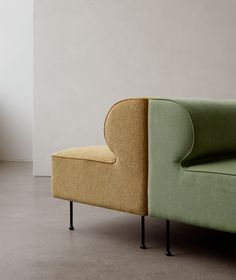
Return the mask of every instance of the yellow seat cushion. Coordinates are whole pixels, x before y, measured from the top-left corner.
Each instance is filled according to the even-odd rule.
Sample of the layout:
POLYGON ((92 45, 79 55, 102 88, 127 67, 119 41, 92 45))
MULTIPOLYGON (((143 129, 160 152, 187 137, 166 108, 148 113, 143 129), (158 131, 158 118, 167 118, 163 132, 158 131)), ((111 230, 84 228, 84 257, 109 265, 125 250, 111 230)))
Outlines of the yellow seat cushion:
POLYGON ((107 163, 113 163, 117 160, 115 156, 108 147, 109 146, 90 146, 88 147, 79 147, 62 150, 57 152, 52 155, 54 156, 63 158, 67 158, 81 160, 86 160, 107 163))

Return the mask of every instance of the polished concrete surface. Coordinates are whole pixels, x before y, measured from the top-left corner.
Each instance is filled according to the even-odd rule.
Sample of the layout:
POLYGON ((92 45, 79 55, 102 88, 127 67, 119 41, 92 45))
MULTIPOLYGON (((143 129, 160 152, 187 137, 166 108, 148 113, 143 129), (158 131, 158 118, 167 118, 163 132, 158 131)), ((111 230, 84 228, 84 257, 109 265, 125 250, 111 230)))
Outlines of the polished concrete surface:
POLYGON ((198 228, 177 223, 172 223, 172 247, 175 257, 165 257, 164 252, 165 240, 164 221, 150 218, 146 218, 147 230, 147 243, 150 249, 144 250, 139 249, 139 218, 136 216, 91 206, 75 204, 75 231, 68 231, 69 216, 68 218, 69 202, 52 198, 50 194, 50 179, 41 177, 32 178, 32 163, 8 163, 0 162, 0 280, 24 280, 33 279, 47 280, 56 279, 61 280, 80 279, 112 280, 179 279, 195 279, 200 280, 209 279, 216 280, 220 279, 225 280, 236 279, 236 235, 198 228))

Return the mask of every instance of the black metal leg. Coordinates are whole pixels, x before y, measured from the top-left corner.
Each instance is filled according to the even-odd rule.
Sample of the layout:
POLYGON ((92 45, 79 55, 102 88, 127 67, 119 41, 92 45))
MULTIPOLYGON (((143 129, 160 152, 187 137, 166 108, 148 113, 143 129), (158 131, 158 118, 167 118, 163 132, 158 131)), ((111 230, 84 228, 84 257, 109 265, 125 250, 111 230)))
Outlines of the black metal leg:
POLYGON ((140 248, 143 249, 147 249, 146 245, 145 244, 145 216, 141 216, 141 241, 140 248))
POLYGON ((73 221, 73 201, 70 201, 70 225, 69 230, 74 230, 73 221))
POLYGON ((170 221, 168 220, 166 220, 166 248, 165 255, 168 256, 173 256, 173 255, 170 250, 170 221))

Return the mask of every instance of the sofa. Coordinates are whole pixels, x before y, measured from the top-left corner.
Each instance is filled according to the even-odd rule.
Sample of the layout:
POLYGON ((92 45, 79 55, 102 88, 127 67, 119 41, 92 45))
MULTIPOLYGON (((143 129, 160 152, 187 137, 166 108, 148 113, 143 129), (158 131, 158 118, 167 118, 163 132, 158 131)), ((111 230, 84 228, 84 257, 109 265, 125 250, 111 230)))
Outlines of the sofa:
POLYGON ((230 100, 196 100, 160 99, 150 98, 148 114, 148 147, 149 151, 148 158, 148 211, 150 216, 170 220, 174 220, 193 225, 229 232, 236 233, 236 109, 236 101, 230 100))
POLYGON ((79 202, 134 214, 141 217, 141 248, 146 248, 145 241, 145 215, 166 220, 166 255, 171 257, 170 242, 170 221, 172 220, 203 227, 236 233, 236 101, 230 100, 214 100, 143 98, 135 98, 123 100, 115 104, 108 113, 104 126, 104 134, 107 146, 79 147, 67 149, 54 153, 52 157, 52 193, 54 197, 70 201, 70 229, 73 230, 73 202, 79 202))
POLYGON ((147 157, 147 118, 148 100, 135 98, 120 101, 113 105, 106 117, 104 124, 104 135, 107 145, 103 146, 79 147, 71 148, 56 152, 52 156, 52 193, 54 197, 70 201, 70 229, 74 230, 73 219, 73 202, 78 202, 120 211, 141 216, 141 242, 140 247, 145 250, 145 217, 148 213, 147 204, 147 174, 148 170, 147 157))

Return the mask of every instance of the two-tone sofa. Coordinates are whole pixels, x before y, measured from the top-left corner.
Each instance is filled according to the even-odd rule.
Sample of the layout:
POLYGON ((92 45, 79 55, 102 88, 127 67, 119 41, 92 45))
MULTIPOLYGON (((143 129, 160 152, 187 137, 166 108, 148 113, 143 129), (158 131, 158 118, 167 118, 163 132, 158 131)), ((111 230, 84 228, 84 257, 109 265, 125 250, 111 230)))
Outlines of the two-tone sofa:
POLYGON ((170 248, 170 220, 180 221, 188 224, 236 233, 236 101, 230 100, 185 100, 149 98, 129 99, 118 102, 112 107, 107 116, 105 123, 104 130, 107 146, 102 146, 75 148, 65 150, 55 153, 52 157, 52 196, 70 201, 70 229, 74 229, 73 224, 73 201, 109 208, 141 216, 141 248, 145 248, 145 222, 144 217, 148 215, 166 220, 166 255, 171 255, 170 248))

